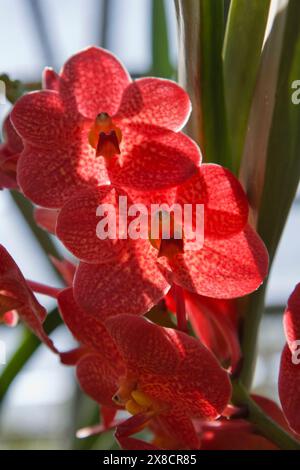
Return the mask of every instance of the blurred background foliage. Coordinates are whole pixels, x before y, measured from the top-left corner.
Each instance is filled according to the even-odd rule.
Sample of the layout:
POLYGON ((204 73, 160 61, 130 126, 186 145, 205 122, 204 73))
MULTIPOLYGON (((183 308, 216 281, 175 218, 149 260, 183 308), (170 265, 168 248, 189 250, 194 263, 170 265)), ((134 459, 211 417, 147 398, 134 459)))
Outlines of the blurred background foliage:
MULTIPOLYGON (((187 131, 201 146, 205 161, 220 163, 239 175, 247 190, 252 210, 252 220, 266 243, 273 260, 293 200, 294 204, 277 254, 268 288, 267 306, 264 310, 265 286, 241 304, 241 311, 245 318, 243 345, 246 358, 242 379, 247 386, 251 383, 255 364, 252 359, 262 312, 266 311, 259 336, 259 354, 254 381, 256 391, 277 399, 276 387, 279 356, 284 341, 280 315, 289 294, 299 279, 298 267, 300 259, 298 236, 300 225, 299 198, 295 197, 299 179, 300 108, 291 104, 291 82, 300 78, 300 0, 155 0, 21 0, 0 0, 2 24, 0 35, 0 74, 9 74, 11 88, 9 97, 12 101, 26 88, 37 87, 44 66, 53 66, 57 71, 72 53, 92 43, 108 48, 120 57, 135 77, 149 75, 179 79, 189 92, 193 103, 193 112, 187 131), (177 55, 177 24, 180 38, 177 55)), ((97 422, 98 412, 94 404, 76 389, 73 371, 60 366, 56 358, 43 348, 32 334, 19 325, 16 330, 0 329, 0 337, 8 345, 7 364, 0 367, 0 448, 86 448, 108 449, 114 445, 111 433, 81 441, 74 438, 76 429, 97 422)), ((61 286, 62 282, 44 252, 58 256, 65 253, 60 244, 36 227, 32 218, 32 207, 21 195, 1 192, 0 197, 0 242, 7 247, 28 277, 61 286)), ((47 320, 47 330, 54 333, 54 339, 62 350, 73 346, 73 341, 61 325, 55 306, 49 299, 39 298, 52 313, 47 320)), ((0 107, 1 119, 9 109, 8 104, 0 107)))

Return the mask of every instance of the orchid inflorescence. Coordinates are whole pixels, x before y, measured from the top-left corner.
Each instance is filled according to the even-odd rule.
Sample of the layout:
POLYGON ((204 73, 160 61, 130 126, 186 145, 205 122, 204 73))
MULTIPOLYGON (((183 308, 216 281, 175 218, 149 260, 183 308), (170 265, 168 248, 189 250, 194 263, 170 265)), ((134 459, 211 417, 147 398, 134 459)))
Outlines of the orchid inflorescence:
MULTIPOLYGON (((189 119, 191 105, 187 93, 174 82, 156 78, 144 78, 133 81, 119 60, 106 50, 92 47, 78 53, 69 59, 59 74, 48 68, 43 73, 43 90, 23 95, 14 105, 4 124, 5 143, 0 147, 0 187, 16 188, 36 206, 35 217, 38 224, 57 237, 74 256, 78 262, 54 261, 66 282, 66 289, 56 289, 27 281, 5 248, 0 247, 0 318, 8 324, 15 324, 17 316, 67 365, 75 366, 78 381, 83 391, 101 406, 102 423, 80 432, 81 437, 115 428, 117 441, 123 449, 223 449, 235 444, 239 448, 277 448, 272 442, 261 435, 231 403, 231 379, 235 378, 242 360, 239 335, 240 318, 235 300, 256 290, 267 276, 268 255, 262 240, 248 223, 249 204, 241 184, 229 170, 218 165, 202 163, 199 147, 181 131, 189 119), (133 204, 204 205, 204 242, 199 250, 190 250, 183 235, 183 240, 125 239, 121 237, 98 239, 96 231, 98 205, 107 203, 117 208, 119 196, 126 196, 133 204), (43 329, 46 312, 36 299, 33 291, 56 297, 63 322, 79 343, 73 351, 58 351, 43 329), (145 427, 153 437, 146 442, 133 436, 145 427), (120 419, 119 411, 127 411, 132 417, 120 419)), ((288 344, 283 353, 280 387, 283 410, 294 432, 300 434, 299 413, 299 369, 290 362, 290 341, 300 335, 299 327, 300 309, 299 288, 290 301, 285 320, 288 344), (297 384, 297 402, 288 392, 289 383, 297 384)), ((288 429, 282 413, 274 403, 260 397, 252 398, 281 425, 288 429)))

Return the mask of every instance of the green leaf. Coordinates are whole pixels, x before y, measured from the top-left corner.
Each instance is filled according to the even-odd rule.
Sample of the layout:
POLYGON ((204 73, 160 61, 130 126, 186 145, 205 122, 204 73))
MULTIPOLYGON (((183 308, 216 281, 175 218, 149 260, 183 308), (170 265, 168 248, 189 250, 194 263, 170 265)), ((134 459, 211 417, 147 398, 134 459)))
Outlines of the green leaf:
POLYGON ((238 173, 243 150, 249 114, 258 71, 270 4, 270 0, 232 0, 230 7, 224 43, 224 73, 225 95, 228 120, 230 147, 232 154, 233 170, 238 173))
POLYGON ((252 398, 244 387, 239 383, 233 382, 233 403, 239 407, 246 407, 248 412, 246 419, 255 426, 256 429, 259 430, 262 435, 275 444, 282 450, 300 450, 300 441, 290 434, 269 416, 268 416, 264 410, 260 408, 256 402, 252 398))
POLYGON ((152 0, 152 67, 149 75, 151 75, 163 78, 170 78, 174 75, 174 70, 170 61, 170 56, 168 32, 168 26, 167 21, 166 8, 164 0, 152 0))
MULTIPOLYGON (((299 183, 300 171, 300 105, 292 104, 292 83, 300 78, 300 2, 296 0, 290 0, 285 9, 279 9, 263 53, 249 124, 249 129, 242 164, 241 174, 248 194, 253 213, 253 222, 266 245, 272 262, 293 201, 299 183)), ((244 309, 245 319, 243 330, 242 346, 244 355, 244 363, 241 374, 241 379, 245 386, 249 387, 252 378, 254 365, 253 358, 255 352, 257 332, 264 306, 265 285, 250 297, 244 309)))
POLYGON ((188 134, 197 141, 202 150, 205 161, 220 163, 230 168, 231 164, 228 143, 224 91, 222 52, 224 29, 224 0, 175 0, 178 21, 180 54, 179 55, 179 75, 180 81, 190 95, 193 107, 192 117, 187 127, 188 134))
POLYGON ((268 248, 271 260, 273 259, 293 201, 298 187, 300 174, 300 105, 292 104, 292 83, 300 78, 300 2, 296 0, 290 0, 287 15, 287 20, 280 65, 276 94, 276 100, 266 158, 266 163, 263 189, 260 204, 257 228, 268 248))

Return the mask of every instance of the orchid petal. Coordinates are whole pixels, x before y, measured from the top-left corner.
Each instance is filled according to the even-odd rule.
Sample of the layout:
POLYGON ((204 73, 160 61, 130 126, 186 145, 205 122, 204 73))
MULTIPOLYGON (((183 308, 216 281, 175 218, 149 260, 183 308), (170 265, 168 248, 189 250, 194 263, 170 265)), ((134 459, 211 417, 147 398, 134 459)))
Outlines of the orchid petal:
POLYGON ((167 128, 171 130, 178 131, 183 128, 189 117, 191 110, 191 104, 188 94, 178 85, 174 81, 156 78, 143 78, 137 80, 130 84, 124 92, 121 105, 117 113, 117 117, 132 123, 141 123, 154 125, 167 128))

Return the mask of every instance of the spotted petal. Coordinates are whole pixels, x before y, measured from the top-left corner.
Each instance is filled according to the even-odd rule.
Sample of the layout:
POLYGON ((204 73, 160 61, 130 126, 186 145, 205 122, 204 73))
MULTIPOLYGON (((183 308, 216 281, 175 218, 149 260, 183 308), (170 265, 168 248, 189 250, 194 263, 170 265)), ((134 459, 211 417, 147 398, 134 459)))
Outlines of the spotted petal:
POLYGON ((200 440, 193 424, 192 420, 179 410, 177 410, 170 413, 163 413, 155 418, 156 423, 155 424, 158 429, 158 434, 154 442, 157 443, 162 443, 162 448, 167 450, 174 449, 199 449, 200 445, 200 440), (163 446, 165 442, 166 446, 163 446))
POLYGON ((112 183, 118 186, 143 191, 151 191, 169 188, 176 186, 184 182, 196 173, 201 160, 200 150, 194 142, 182 133, 175 133, 166 129, 142 124, 129 124, 122 128, 123 138, 121 145, 121 155, 113 158, 110 162, 108 168, 109 176, 112 183))
POLYGON ((42 149, 35 147, 27 146, 19 161, 18 168, 18 181, 25 195, 38 205, 50 208, 61 208, 66 201, 77 193, 78 189, 82 189, 88 186, 94 187, 100 184, 106 184, 109 182, 103 157, 95 158, 95 152, 88 143, 86 135, 79 133, 72 143, 68 146, 55 147, 51 149, 42 149))
POLYGON ((216 359, 200 342, 184 333, 171 329, 163 328, 151 323, 143 318, 130 315, 120 315, 106 320, 106 325, 125 361, 128 365, 128 369, 134 371, 138 377, 138 385, 141 391, 152 397, 165 403, 169 403, 170 407, 177 407, 190 416, 213 419, 220 415, 228 403, 231 392, 230 382, 227 374, 219 365, 216 359))
POLYGON ((296 433, 300 435, 300 364, 299 359, 293 361, 293 357, 288 345, 287 343, 282 353, 281 360, 279 378, 279 395, 284 414, 292 430, 296 433))
POLYGON ((293 343, 300 340, 300 284, 298 284, 289 299, 287 307, 284 314, 284 323, 285 335, 290 348, 293 353, 293 343))
MULTIPOLYGON (((97 263, 107 262, 117 258, 120 253, 125 250, 128 243, 127 239, 119 239, 119 216, 118 203, 120 194, 111 186, 104 186, 93 190, 80 192, 66 203, 60 213, 57 222, 56 233, 58 237, 71 252, 82 261, 97 263), (108 221, 111 230, 113 231, 108 238, 103 238, 107 231, 107 226, 102 236, 98 231, 98 224, 101 220, 108 221), (100 206, 104 209, 101 213, 96 212, 100 206)), ((127 232, 127 226, 125 226, 125 232, 127 232)))
POLYGON ((46 310, 40 305, 30 289, 29 288, 21 272, 16 264, 4 247, 0 245, 0 293, 18 302, 17 311, 20 317, 37 336, 55 352, 56 352, 52 342, 45 333, 42 326, 47 314, 46 310))
POLYGON ((188 204, 193 204, 193 227, 196 228, 196 205, 204 205, 204 217, 205 237, 223 238, 239 232, 245 227, 248 218, 249 206, 246 196, 237 178, 226 169, 218 165, 210 164, 203 164, 195 175, 178 189, 177 202, 183 205, 188 204))
POLYGON ((188 94, 179 86, 176 83, 169 80, 154 78, 143 78, 137 80, 130 84, 124 92, 120 108, 116 116, 122 120, 126 120, 132 123, 141 123, 154 125, 167 128, 171 130, 178 131, 182 129, 189 117, 191 110, 191 104, 188 94))
POLYGON ((223 300, 210 298, 197 295, 186 291, 185 294, 186 304, 189 318, 193 326, 195 332, 205 346, 214 353, 221 363, 225 363, 230 357, 231 363, 231 372, 234 372, 239 365, 241 357, 241 353, 237 325, 231 318, 236 310, 236 302, 232 300, 223 300))
POLYGON ((287 343, 283 350, 281 360, 279 378, 279 394, 284 414, 292 430, 300 435, 300 347, 300 284, 298 284, 288 300, 288 304, 284 314, 284 326, 287 343))
POLYGON ((73 136, 76 121, 74 117, 67 115, 65 107, 57 92, 49 90, 43 90, 26 94, 17 101, 12 110, 11 115, 11 120, 13 125, 17 132, 25 142, 41 148, 52 150, 63 144, 73 136))
POLYGON ((122 97, 124 91, 130 83, 130 78, 127 71, 115 56, 111 53, 103 49, 95 47, 91 47, 76 54, 68 60, 64 66, 60 75, 60 93, 68 108, 83 115, 88 118, 95 119, 100 112, 105 112, 113 116, 118 110, 122 97))
POLYGON ((84 356, 77 365, 77 377, 83 391, 100 404, 111 407, 115 406, 112 398, 118 388, 119 371, 118 371, 113 362, 109 362, 105 360, 98 354, 95 353, 84 356))
POLYGON ((157 252, 151 245, 148 240, 138 240, 131 243, 131 248, 116 260, 110 262, 99 264, 94 264, 80 263, 75 277, 74 292, 75 298, 82 308, 88 312, 98 316, 102 320, 110 316, 119 314, 121 312, 142 315, 147 312, 162 299, 170 287, 164 276, 161 273, 156 262, 157 252))
POLYGON ((256 233, 248 225, 245 230, 229 238, 219 240, 205 239, 203 248, 199 251, 186 251, 185 253, 177 255, 169 261, 161 257, 160 262, 163 266, 163 271, 170 281, 172 280, 186 289, 204 296, 225 299, 240 297, 250 293, 257 289, 263 281, 267 273, 268 267, 268 255, 265 247, 263 243, 256 233))
POLYGON ((42 85, 43 89, 47 89, 55 91, 59 91, 59 75, 50 67, 46 67, 43 72, 42 81, 42 85))
POLYGON ((116 368, 121 362, 121 358, 115 345, 111 337, 102 323, 95 317, 84 312, 75 301, 72 288, 68 288, 61 292, 58 297, 58 303, 60 312, 65 323, 75 337, 80 343, 101 355, 105 359, 114 363, 116 368))

